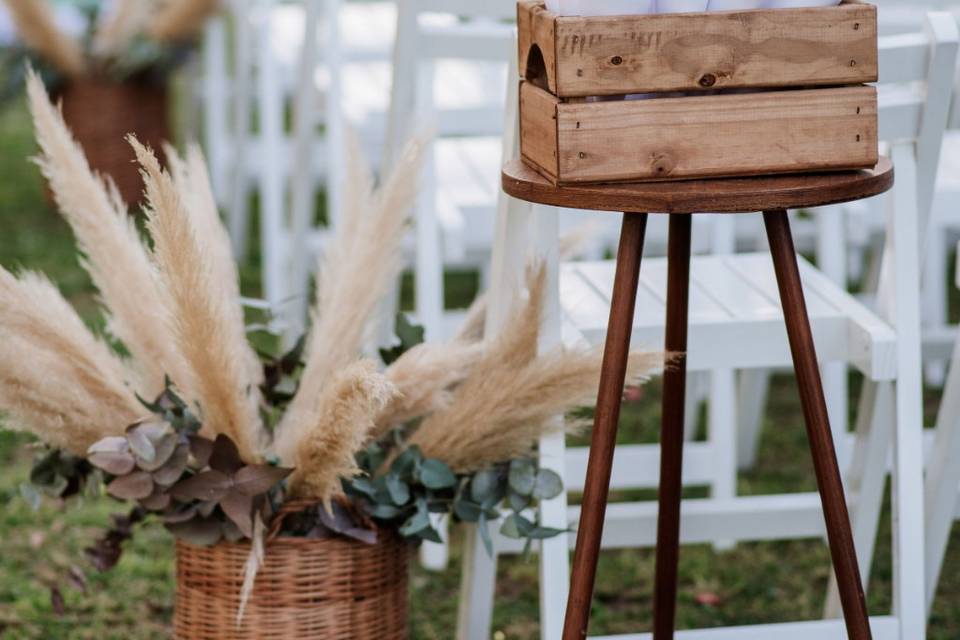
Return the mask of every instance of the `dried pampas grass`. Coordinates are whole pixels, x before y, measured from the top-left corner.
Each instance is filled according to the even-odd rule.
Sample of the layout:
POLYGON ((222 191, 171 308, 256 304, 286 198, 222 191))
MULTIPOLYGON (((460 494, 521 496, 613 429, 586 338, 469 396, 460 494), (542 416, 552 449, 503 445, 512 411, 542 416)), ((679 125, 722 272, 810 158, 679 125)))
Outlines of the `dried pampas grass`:
POLYGON ((86 70, 86 64, 82 48, 79 43, 74 41, 61 31, 56 23, 52 8, 47 0, 4 0, 10 12, 19 33, 26 44, 32 48, 62 73, 70 77, 80 77, 86 70))
POLYGON ((143 32, 156 8, 156 3, 151 0, 116 0, 112 9, 112 13, 100 22, 93 37, 92 50, 95 55, 104 58, 120 55, 136 36, 143 32))
POLYGON ((82 453, 89 444, 104 433, 120 431, 144 412, 126 383, 127 372, 123 363, 106 344, 96 338, 48 279, 38 274, 24 273, 19 278, 0 267, 0 404, 12 412, 22 428, 27 428, 49 442, 53 440, 74 452, 82 453))
MULTIPOLYGON (((224 299, 232 299, 234 304, 224 306, 224 311, 234 313, 233 324, 242 326, 245 322, 242 306, 240 302, 241 297, 238 266, 234 257, 229 235, 221 220, 212 189, 204 155, 198 145, 192 144, 187 147, 186 157, 181 157, 172 146, 166 145, 164 151, 175 188, 182 199, 196 238, 202 238, 205 256, 208 261, 213 280, 220 284, 224 299)), ((258 380, 262 374, 262 365, 254 351, 249 349, 245 351, 248 358, 249 375, 258 380)))
MULTIPOLYGON (((523 306, 514 311, 501 332, 456 391, 452 404, 426 418, 409 440, 410 444, 419 446, 426 456, 442 460, 458 472, 469 473, 500 462, 531 454, 540 436, 563 426, 550 419, 573 408, 594 402, 598 390, 602 356, 600 351, 557 351, 541 357, 536 355, 543 308, 545 272, 542 266, 534 266, 528 274, 529 298, 523 306)), ((631 355, 628 368, 628 383, 637 383, 663 363, 662 355, 638 353, 631 355)))
POLYGON ((168 0, 152 18, 147 26, 147 34, 162 42, 174 42, 192 38, 200 32, 206 19, 218 10, 220 5, 220 0, 168 0))
POLYGON ((37 162, 48 181, 60 211, 73 230, 84 259, 83 264, 99 291, 103 303, 110 311, 107 330, 125 345, 139 367, 140 381, 136 388, 144 397, 153 398, 163 390, 165 373, 182 380, 186 365, 177 350, 173 336, 161 319, 161 311, 167 304, 133 220, 112 184, 93 173, 82 150, 69 131, 60 112, 50 101, 39 77, 29 69, 27 84, 29 103, 41 152, 37 162))
POLYGON ((414 201, 423 157, 423 140, 417 140, 409 145, 393 174, 379 190, 371 191, 373 182, 355 135, 349 135, 347 181, 352 187, 344 218, 335 233, 334 239, 321 259, 318 272, 317 299, 306 349, 306 362, 300 388, 277 429, 278 437, 283 438, 286 430, 298 432, 319 422, 323 417, 316 414, 316 398, 325 392, 330 378, 358 359, 368 327, 378 305, 402 267, 401 243, 414 201))
MULTIPOLYGON (((419 446, 427 457, 441 459, 457 472, 467 473, 485 468, 500 462, 530 455, 540 437, 565 426, 550 419, 573 408, 592 404, 596 400, 603 355, 598 351, 558 351, 539 358, 517 371, 503 369, 492 378, 478 379, 471 376, 459 389, 454 402, 450 407, 427 418, 410 439, 410 444, 419 446)), ((662 355, 653 353, 634 353, 629 358, 627 384, 639 383, 663 364, 662 355)))
POLYGON ((354 456, 363 448, 375 426, 375 419, 396 395, 396 388, 381 374, 377 372, 375 364, 369 361, 359 361, 336 373, 321 395, 311 398, 312 406, 308 413, 317 418, 313 424, 298 421, 296 430, 289 429, 279 435, 275 445, 277 454, 284 463, 297 468, 289 482, 294 495, 323 501, 329 510, 331 500, 341 492, 341 478, 353 477, 359 473, 354 456))
POLYGON ((471 369, 480 359, 483 353, 483 345, 454 342, 447 345, 420 344, 405 353, 385 371, 386 378, 397 388, 398 393, 377 417, 374 436, 380 436, 391 428, 416 418, 447 408, 453 400, 453 389, 465 380, 471 369))
POLYGON ((263 380, 252 376, 248 363, 256 357, 247 341, 243 322, 236 312, 238 301, 231 293, 233 286, 220 280, 209 256, 208 239, 198 235, 170 176, 162 170, 154 154, 131 137, 130 141, 142 166, 148 204, 146 208, 148 228, 154 241, 153 255, 159 277, 169 293, 170 306, 164 310, 179 349, 188 365, 188 381, 174 381, 199 401, 205 427, 215 433, 224 433, 234 440, 244 460, 250 462, 261 459, 264 433, 258 411, 260 398, 259 385, 263 380))

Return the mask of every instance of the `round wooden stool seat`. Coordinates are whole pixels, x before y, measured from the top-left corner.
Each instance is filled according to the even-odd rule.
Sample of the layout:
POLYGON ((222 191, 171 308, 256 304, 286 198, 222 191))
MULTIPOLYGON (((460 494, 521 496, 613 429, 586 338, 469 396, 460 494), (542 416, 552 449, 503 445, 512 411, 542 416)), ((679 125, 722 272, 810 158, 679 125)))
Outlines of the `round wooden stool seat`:
POLYGON ((672 213, 682 214, 706 212, 731 213, 752 213, 774 210, 806 208, 840 203, 872 197, 890 189, 894 179, 894 169, 889 159, 882 158, 874 169, 835 173, 696 180, 688 181, 556 186, 518 160, 507 163, 502 172, 502 187, 507 194, 525 201, 570 208, 622 212, 672 213))

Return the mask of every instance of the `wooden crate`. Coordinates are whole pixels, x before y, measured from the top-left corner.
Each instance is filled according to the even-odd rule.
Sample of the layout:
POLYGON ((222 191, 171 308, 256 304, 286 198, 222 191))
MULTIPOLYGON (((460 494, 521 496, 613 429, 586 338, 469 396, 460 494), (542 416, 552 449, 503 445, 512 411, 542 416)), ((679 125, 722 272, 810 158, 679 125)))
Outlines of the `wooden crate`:
POLYGON ((559 17, 547 11, 540 0, 521 0, 518 5, 521 82, 520 99, 522 159, 556 184, 677 179, 858 169, 877 163, 877 101, 875 88, 863 84, 877 81, 877 42, 876 7, 851 0, 834 7, 610 17, 559 17), (623 99, 630 94, 647 94, 647 99, 623 99))

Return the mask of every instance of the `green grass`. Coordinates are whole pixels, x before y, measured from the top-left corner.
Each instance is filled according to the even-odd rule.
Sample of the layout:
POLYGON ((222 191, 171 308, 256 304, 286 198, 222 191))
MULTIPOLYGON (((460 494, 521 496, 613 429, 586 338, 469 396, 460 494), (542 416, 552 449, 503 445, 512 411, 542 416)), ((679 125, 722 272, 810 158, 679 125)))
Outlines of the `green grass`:
MULTIPOLYGON (((171 540, 160 527, 148 526, 140 531, 117 568, 100 575, 86 564, 82 551, 121 507, 101 497, 67 505, 48 503, 34 513, 19 496, 19 485, 25 481, 34 450, 27 437, 0 432, 0 640, 147 639, 169 637, 174 576, 171 540), (56 584, 65 598, 62 616, 55 613, 50 590, 56 584), (87 576, 85 592, 69 580, 72 566, 87 576)), ((738 545, 732 552, 716 553, 708 546, 685 546, 681 555, 678 625, 684 628, 819 618, 830 568, 826 547, 818 540, 738 545)), ((69 230, 47 205, 36 169, 25 158, 35 152, 25 111, 19 107, 0 112, 0 262, 5 267, 27 267, 47 272, 91 323, 99 325, 92 286, 78 266, 69 230)), ((744 494, 806 491, 815 488, 794 380, 779 376, 774 383, 758 463, 754 469, 739 476, 739 489, 744 494)), ((592 632, 605 634, 649 630, 653 573, 652 551, 646 549, 603 553, 597 585, 592 632)), ((453 560, 448 572, 433 575, 415 567, 411 581, 411 637, 417 639, 451 639, 455 622, 459 576, 460 536, 454 531, 453 560)), ((496 637, 521 640, 538 638, 537 567, 535 559, 505 558, 500 561, 495 620, 496 637)), ((960 539, 956 539, 949 555, 932 621, 931 640, 953 640, 960 636, 960 539)), ((659 414, 659 387, 655 382, 645 389, 643 398, 625 408, 620 440, 655 442, 659 414)), ((889 612, 891 580, 889 514, 885 514, 870 589, 870 609, 878 615, 889 612)), ((477 282, 475 274, 451 274, 449 304, 460 306, 468 303, 477 282)), ((258 290, 256 252, 242 270, 244 291, 255 296, 258 290)), ((935 412, 936 396, 932 393, 928 409, 935 412)), ((689 495, 704 495, 696 487, 689 495)), ((410 280, 404 286, 409 299, 410 280)))

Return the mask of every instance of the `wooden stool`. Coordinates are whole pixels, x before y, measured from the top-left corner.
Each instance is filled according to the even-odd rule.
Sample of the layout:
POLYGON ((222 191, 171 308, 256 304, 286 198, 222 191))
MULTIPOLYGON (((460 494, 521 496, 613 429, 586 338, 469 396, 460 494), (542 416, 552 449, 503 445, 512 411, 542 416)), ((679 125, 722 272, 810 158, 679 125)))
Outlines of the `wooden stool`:
POLYGON ((836 204, 878 195, 893 187, 893 166, 883 158, 874 169, 839 173, 675 182, 565 186, 555 186, 518 160, 510 163, 503 169, 503 189, 511 196, 534 203, 581 209, 624 212, 598 398, 564 628, 563 640, 579 640, 586 637, 607 502, 628 355, 630 344, 648 211, 669 214, 666 352, 678 355, 664 372, 659 502, 654 603, 654 640, 670 640, 674 635, 678 567, 691 232, 692 214, 697 212, 740 213, 763 213, 782 303, 827 530, 832 559, 838 581, 847 631, 850 640, 869 640, 871 633, 843 488, 830 428, 815 349, 786 210, 836 204))

